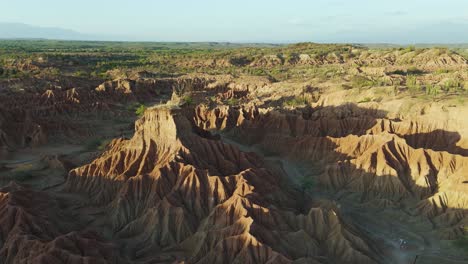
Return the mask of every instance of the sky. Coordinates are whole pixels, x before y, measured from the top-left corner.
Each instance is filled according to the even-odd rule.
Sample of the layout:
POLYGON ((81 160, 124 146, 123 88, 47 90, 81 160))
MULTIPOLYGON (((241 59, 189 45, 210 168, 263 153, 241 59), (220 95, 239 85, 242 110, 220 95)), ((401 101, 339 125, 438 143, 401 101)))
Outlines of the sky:
POLYGON ((65 28, 87 34, 97 39, 106 39, 136 41, 211 41, 285 43, 309 41, 314 42, 379 43, 468 43, 468 0, 284 0, 164 0, 0 0, 0 22, 22 23, 34 26, 65 28))

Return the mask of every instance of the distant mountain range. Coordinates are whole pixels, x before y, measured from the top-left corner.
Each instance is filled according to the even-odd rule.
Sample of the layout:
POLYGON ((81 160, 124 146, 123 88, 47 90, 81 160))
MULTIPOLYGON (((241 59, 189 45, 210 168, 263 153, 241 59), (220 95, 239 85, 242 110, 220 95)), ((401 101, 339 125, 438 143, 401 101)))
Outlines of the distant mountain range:
MULTIPOLYGON (((432 25, 422 28, 416 26, 410 27, 403 31, 395 29, 394 30, 377 32, 367 31, 360 29, 338 32, 331 32, 324 37, 318 37, 312 40, 302 40, 282 42, 276 42, 272 40, 262 43, 290 43, 308 41, 312 41, 320 43, 364 43, 368 46, 396 46, 421 43, 417 46, 447 46, 465 48, 467 42, 468 27, 461 24, 441 23, 432 25)), ((65 40, 85 40, 108 41, 150 41, 163 42, 169 40, 164 40, 159 37, 143 36, 133 36, 122 34, 117 35, 112 33, 96 34, 83 33, 69 29, 57 27, 44 27, 31 25, 20 23, 0 22, 0 39, 42 39, 65 40)), ((176 41, 179 42, 189 42, 192 40, 189 39, 176 41)), ((255 43, 250 41, 242 42, 236 43, 255 43)))
POLYGON ((35 26, 19 23, 4 23, 0 22, 0 39, 46 39, 69 40, 94 40, 99 39, 99 37, 82 33, 68 29, 59 28, 55 27, 41 27, 35 26))

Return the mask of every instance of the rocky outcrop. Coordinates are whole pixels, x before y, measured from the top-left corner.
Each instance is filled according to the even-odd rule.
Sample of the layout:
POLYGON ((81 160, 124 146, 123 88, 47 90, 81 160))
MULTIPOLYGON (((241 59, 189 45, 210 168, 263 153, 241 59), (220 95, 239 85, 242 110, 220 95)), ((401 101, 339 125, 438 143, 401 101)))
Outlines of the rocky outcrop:
POLYGON ((376 263, 376 255, 363 237, 340 218, 338 208, 333 206, 310 207, 304 215, 297 211, 300 195, 281 187, 279 174, 268 170, 261 159, 253 153, 245 153, 233 146, 226 144, 191 122, 192 111, 165 107, 156 107, 147 110, 142 118, 135 124, 135 136, 131 140, 116 139, 101 156, 90 164, 70 171, 67 182, 67 191, 89 193, 93 204, 107 207, 108 221, 118 238, 127 242, 136 259, 145 259, 149 261, 185 261, 189 263, 262 263, 321 262, 321 257, 332 261, 358 263, 376 263))
POLYGON ((92 232, 63 232, 62 227, 67 219, 62 213, 56 200, 42 192, 38 192, 12 183, 6 187, 0 189, 0 262, 5 264, 20 263, 45 263, 50 264, 69 263, 73 264, 94 263, 123 263, 118 255, 114 245, 106 243, 96 234, 92 232))
POLYGON ((352 191, 361 194, 363 201, 383 199, 397 201, 412 197, 420 201, 417 211, 439 223, 438 228, 444 228, 441 236, 454 239, 468 220, 466 211, 467 195, 468 190, 464 183, 467 179, 468 161, 466 150, 458 145, 467 136, 445 130, 443 125, 422 120, 390 120, 385 118, 385 113, 379 110, 362 108, 352 105, 343 105, 338 107, 319 107, 294 113, 244 107, 240 108, 220 107, 213 109, 202 106, 198 107, 194 120, 198 126, 208 129, 221 130, 237 140, 260 148, 269 153, 274 153, 292 160, 310 163, 321 169, 318 178, 321 185, 334 191, 352 191))

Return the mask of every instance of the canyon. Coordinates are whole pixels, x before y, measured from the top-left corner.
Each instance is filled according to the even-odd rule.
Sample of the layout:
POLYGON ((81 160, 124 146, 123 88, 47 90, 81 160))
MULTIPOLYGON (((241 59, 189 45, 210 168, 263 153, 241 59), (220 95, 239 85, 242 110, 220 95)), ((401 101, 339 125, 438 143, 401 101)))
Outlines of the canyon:
MULTIPOLYGON (((53 67, 69 70, 71 63, 53 58, 10 61, 8 65, 32 75, 0 80, 0 263, 372 263, 467 263, 468 187, 468 106, 465 101, 468 84, 468 60, 458 53, 430 48, 412 50, 374 50, 350 46, 327 46, 299 44, 284 47, 282 55, 273 55, 277 50, 249 57, 236 48, 223 58, 195 53, 191 58, 175 56, 171 64, 180 73, 175 76, 161 76, 161 72, 138 68, 110 69, 105 78, 93 76, 43 75, 53 67), (309 49, 332 50, 322 55, 311 53, 309 49), (270 71, 267 75, 250 73, 261 69, 270 71)), ((161 56, 151 62, 164 61, 168 57, 161 56)))

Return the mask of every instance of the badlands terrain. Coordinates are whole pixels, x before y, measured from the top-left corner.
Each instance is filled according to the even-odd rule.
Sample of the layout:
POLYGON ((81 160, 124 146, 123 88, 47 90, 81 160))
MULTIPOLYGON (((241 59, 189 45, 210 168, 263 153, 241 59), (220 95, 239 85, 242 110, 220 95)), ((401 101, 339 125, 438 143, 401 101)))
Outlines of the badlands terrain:
POLYGON ((364 263, 468 263, 468 49, 461 47, 369 47, 354 45, 322 45, 307 43, 288 45, 249 45, 218 43, 135 43, 38 41, 0 41, 0 263, 84 264, 89 263, 364 263))

